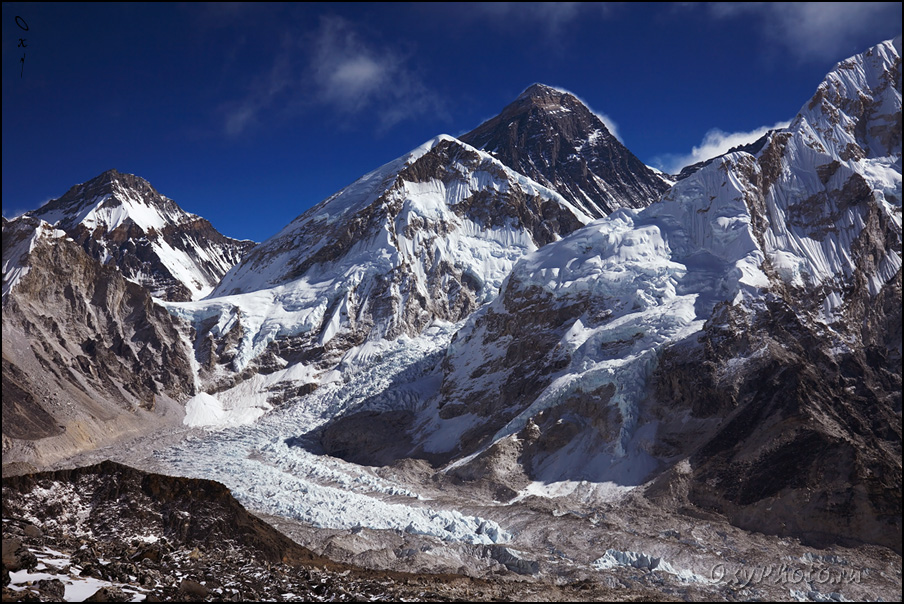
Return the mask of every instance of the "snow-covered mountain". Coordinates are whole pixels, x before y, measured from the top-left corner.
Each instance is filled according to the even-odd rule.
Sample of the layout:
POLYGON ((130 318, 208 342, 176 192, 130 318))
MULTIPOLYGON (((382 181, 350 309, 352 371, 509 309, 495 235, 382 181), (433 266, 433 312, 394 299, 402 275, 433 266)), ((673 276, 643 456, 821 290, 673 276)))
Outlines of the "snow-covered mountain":
POLYGON ((541 84, 533 84, 499 114, 461 137, 462 141, 487 152, 509 167, 558 192, 588 215, 598 219, 620 208, 642 208, 658 200, 671 183, 645 165, 611 134, 601 119, 571 93, 541 84))
POLYGON ((4 460, 45 463, 122 438, 182 422, 184 401, 195 394, 196 382, 191 348, 185 343, 180 322, 155 302, 155 298, 187 300, 205 295, 253 243, 233 240, 218 234, 206 220, 185 212, 142 178, 110 170, 85 183, 71 188, 65 195, 12 221, 3 220, 3 298, 4 460))
MULTIPOLYGON (((244 255, 243 242, 207 244, 202 220, 184 214, 140 179, 110 172, 17 221, 3 221, 4 455, 59 442, 58 452, 104 442, 105 416, 121 431, 180 423, 223 430, 153 450, 154 463, 185 474, 221 479, 244 504, 348 535, 363 527, 496 548, 520 537, 505 515, 533 495, 564 496, 579 522, 612 527, 596 506, 629 492, 634 504, 667 516, 722 517, 753 532, 795 536, 810 545, 875 543, 901 551, 901 43, 897 38, 837 65, 788 128, 768 134, 762 143, 716 158, 672 186, 635 159, 572 94, 534 84, 500 115, 459 139, 441 135, 341 190, 244 255), (479 511, 449 509, 446 486, 462 501, 486 503, 479 511)), ((601 566, 642 559, 633 546, 597 559, 601 566)), ((550 528, 550 566, 565 564, 550 528)), ((559 505, 542 503, 531 512, 559 519, 559 505)), ((680 544, 695 543, 694 528, 684 529, 680 544)), ((721 537, 709 541, 708 551, 722 550, 721 537)))
POLYGON ((490 156, 448 136, 440 136, 362 178, 298 217, 278 234, 256 247, 223 278, 208 300, 170 305, 171 311, 194 324, 199 361, 208 369, 222 367, 215 374, 231 376, 253 365, 271 370, 295 363, 312 367, 312 373, 333 367, 346 351, 367 341, 417 335, 436 321, 456 322, 495 297, 512 266, 520 257, 589 222, 590 217, 550 190, 509 169, 490 156))
MULTIPOLYGON (((882 44, 837 65, 787 129, 773 133, 758 154, 730 153, 676 184, 661 201, 643 210, 622 209, 524 257, 515 265, 498 298, 470 317, 444 354, 441 388, 393 423, 406 425, 410 448, 396 455, 418 455, 471 479, 491 479, 516 490, 535 480, 547 484, 565 480, 637 486, 666 470, 655 492, 664 497, 683 496, 758 530, 803 535, 815 541, 875 542, 900 549, 900 515, 887 514, 901 503, 901 81, 900 39, 882 44)), ((372 435, 359 447, 350 431, 362 425, 352 413, 327 428, 323 442, 328 450, 358 461, 381 452, 372 435)), ((386 447, 398 452, 399 437, 388 436, 386 447)))
POLYGON ((185 300, 198 299, 208 294, 224 275, 255 244, 250 241, 239 241, 224 236, 215 230, 207 220, 184 211, 176 203, 160 194, 145 180, 136 176, 110 170, 89 181, 73 187, 63 196, 27 214, 49 223, 62 230, 84 247, 88 253, 102 262, 116 264, 127 278, 147 288, 153 296, 168 300, 185 300))

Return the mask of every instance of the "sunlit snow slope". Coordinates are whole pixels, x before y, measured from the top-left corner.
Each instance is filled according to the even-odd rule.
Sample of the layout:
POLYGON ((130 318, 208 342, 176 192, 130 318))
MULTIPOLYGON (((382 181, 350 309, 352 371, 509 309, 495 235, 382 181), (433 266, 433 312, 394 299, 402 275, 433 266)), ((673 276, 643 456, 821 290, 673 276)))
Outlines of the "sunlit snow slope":
POLYGON ((324 370, 332 369, 347 351, 368 341, 416 335, 436 321, 457 322, 493 298, 517 259, 585 224, 589 218, 558 195, 507 168, 493 158, 449 136, 440 136, 406 155, 365 176, 296 219, 282 231, 259 246, 225 276, 212 294, 203 301, 170 305, 171 312, 190 321, 196 332, 195 346, 203 380, 220 388, 233 384, 237 372, 255 368, 268 372, 292 366, 299 379, 283 384, 283 398, 293 398, 297 389, 312 386, 324 370))

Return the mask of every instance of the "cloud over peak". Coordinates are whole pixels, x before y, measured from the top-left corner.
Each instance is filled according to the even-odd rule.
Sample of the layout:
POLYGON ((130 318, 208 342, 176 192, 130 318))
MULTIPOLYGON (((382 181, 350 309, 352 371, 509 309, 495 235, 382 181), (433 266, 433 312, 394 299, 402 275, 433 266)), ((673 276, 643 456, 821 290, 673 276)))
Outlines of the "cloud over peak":
POLYGON ((684 167, 716 157, 726 153, 732 148, 754 142, 771 130, 786 128, 791 122, 783 121, 769 126, 763 126, 750 131, 726 132, 718 128, 713 128, 707 132, 699 146, 694 146, 690 152, 685 154, 667 154, 654 158, 654 166, 669 174, 677 174, 684 167))

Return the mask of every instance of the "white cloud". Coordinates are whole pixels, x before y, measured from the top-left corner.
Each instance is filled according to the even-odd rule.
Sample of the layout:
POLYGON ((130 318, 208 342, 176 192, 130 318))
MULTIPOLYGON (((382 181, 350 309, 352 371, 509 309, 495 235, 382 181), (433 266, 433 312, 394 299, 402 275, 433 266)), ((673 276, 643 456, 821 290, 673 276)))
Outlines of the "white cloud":
POLYGON ((283 46, 267 75, 254 82, 253 91, 238 101, 228 104, 225 110, 224 129, 227 135, 234 136, 240 134, 261 121, 263 114, 269 117, 315 105, 332 108, 344 121, 365 115, 384 130, 404 120, 431 112, 435 115, 446 115, 439 98, 428 90, 404 56, 394 48, 368 42, 353 24, 339 17, 323 17, 313 34, 300 40, 284 39, 283 46))
POLYGON ((405 119, 429 112, 445 113, 437 96, 428 91, 415 72, 408 64, 406 58, 393 48, 377 46, 364 40, 355 27, 346 20, 336 17, 324 17, 315 38, 313 55, 309 66, 315 99, 318 103, 331 106, 348 115, 363 112, 375 113, 380 128, 386 129, 405 119))
POLYGON ((378 51, 365 44, 357 33, 347 21, 334 17, 323 18, 314 44, 315 50, 310 66, 319 100, 325 103, 337 103, 345 110, 357 110, 380 94, 380 88, 389 85, 393 75, 399 71, 398 61, 389 49, 378 51))
POLYGON ((888 24, 897 24, 897 32, 900 32, 901 4, 880 2, 791 2, 735 3, 718 2, 705 5, 716 18, 755 17, 760 20, 764 37, 771 42, 783 47, 799 60, 839 60, 866 48, 852 48, 852 44, 865 37, 870 45, 880 42, 878 30, 887 28, 888 24))
POLYGON ((667 154, 653 159, 653 163, 657 168, 669 174, 677 174, 683 167, 719 156, 727 152, 732 148, 754 142, 771 130, 784 128, 789 125, 790 121, 783 121, 770 126, 763 126, 747 132, 736 132, 728 133, 716 128, 709 130, 704 136, 703 140, 699 146, 694 146, 689 154, 667 154))

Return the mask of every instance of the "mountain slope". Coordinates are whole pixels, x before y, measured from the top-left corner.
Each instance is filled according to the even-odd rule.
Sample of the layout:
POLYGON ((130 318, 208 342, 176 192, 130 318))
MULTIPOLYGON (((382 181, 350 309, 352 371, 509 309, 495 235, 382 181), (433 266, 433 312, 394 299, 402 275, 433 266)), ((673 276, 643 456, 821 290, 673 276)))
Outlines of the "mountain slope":
POLYGON ((104 263, 111 262, 118 266, 127 278, 149 289, 153 296, 169 300, 199 299, 210 292, 219 280, 254 244, 249 241, 237 241, 220 234, 204 219, 184 211, 173 201, 161 195, 145 180, 136 176, 110 170, 87 182, 73 187, 63 196, 27 214, 45 221, 64 231, 82 246, 93 257, 104 263))
POLYGON ((603 122, 572 94, 541 84, 533 84, 499 114, 461 137, 462 141, 487 152, 509 167, 556 191, 593 218, 604 217, 620 207, 642 208, 657 200, 670 185, 639 160, 609 132, 603 122))
POLYGON ((229 385, 237 372, 256 367, 268 372, 297 364, 297 373, 309 366, 309 377, 333 367, 347 351, 368 341, 418 335, 435 322, 457 322, 494 297, 514 262, 521 256, 585 224, 590 218, 556 194, 452 137, 441 136, 364 177, 297 218, 281 232, 260 245, 226 275, 207 301, 170 305, 171 311, 193 323, 197 332, 196 349, 206 379, 229 385))
POLYGON ((176 320, 153 300, 145 288, 125 279, 116 267, 101 264, 62 231, 27 215, 3 223, 3 463, 21 462, 45 464, 86 449, 102 446, 120 437, 179 422, 184 413, 178 403, 194 393, 195 384, 190 350, 183 342, 176 320))

